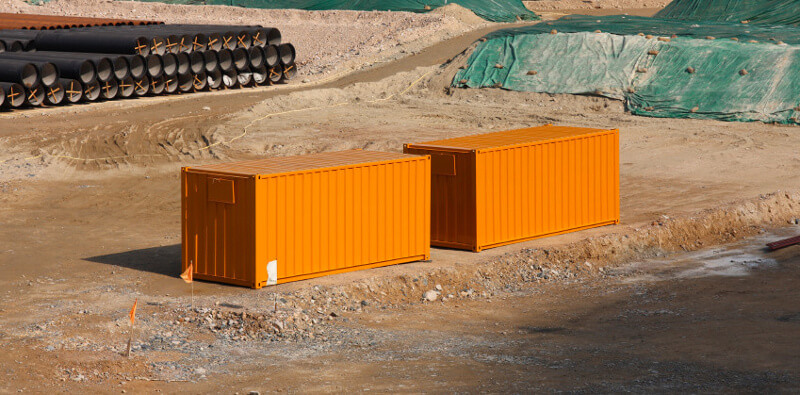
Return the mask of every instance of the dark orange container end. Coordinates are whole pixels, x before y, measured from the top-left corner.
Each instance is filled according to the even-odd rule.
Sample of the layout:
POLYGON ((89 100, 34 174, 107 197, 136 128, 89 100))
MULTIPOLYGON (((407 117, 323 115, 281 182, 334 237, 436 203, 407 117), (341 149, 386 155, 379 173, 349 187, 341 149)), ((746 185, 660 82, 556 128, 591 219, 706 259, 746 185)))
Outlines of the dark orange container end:
POLYGON ((430 157, 413 155, 356 150, 182 168, 182 271, 193 263, 197 279, 261 288, 268 282, 267 263, 277 260, 277 282, 282 283, 349 271, 430 259, 430 157))
POLYGON ((537 127, 405 145, 404 153, 432 156, 431 215, 431 245, 477 251, 509 244, 593 227, 619 223, 619 131, 546 125, 537 127))

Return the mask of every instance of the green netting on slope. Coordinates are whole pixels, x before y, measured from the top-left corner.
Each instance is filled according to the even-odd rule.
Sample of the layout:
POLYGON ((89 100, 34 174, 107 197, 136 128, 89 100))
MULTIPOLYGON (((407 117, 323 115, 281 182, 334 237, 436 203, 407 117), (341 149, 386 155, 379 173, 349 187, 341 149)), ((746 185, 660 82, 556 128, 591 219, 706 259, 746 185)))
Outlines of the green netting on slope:
MULTIPOLYGON (((792 45, 777 45, 771 42, 751 43, 726 39, 699 39, 688 33, 666 41, 657 40, 675 33, 673 21, 662 21, 656 30, 643 29, 640 23, 624 27, 620 17, 609 18, 616 23, 606 23, 606 18, 591 17, 590 32, 578 30, 590 20, 582 17, 519 29, 510 29, 487 36, 487 41, 480 44, 468 60, 468 67, 456 74, 452 85, 459 87, 500 87, 511 90, 552 93, 595 94, 625 100, 627 108, 634 114, 662 117, 679 117, 742 121, 797 123, 798 114, 795 110, 800 100, 800 47, 792 45), (556 29, 558 34, 550 34, 551 29, 556 29), (596 28, 605 33, 593 33, 596 28), (639 36, 639 32, 654 37, 639 36)), ((800 31, 796 30, 783 39, 797 42, 800 31)), ((746 38, 761 37, 762 32, 745 33, 746 38)), ((650 26, 660 22, 649 19, 650 26)))
POLYGON ((795 25, 800 24, 800 0, 675 0, 654 16, 658 18, 704 21, 727 21, 736 22, 747 21, 760 24, 784 24, 795 25))
POLYGON ((136 0, 139 1, 158 2, 174 4, 197 4, 238 6, 249 8, 283 9, 324 10, 367 10, 392 11, 425 12, 449 4, 455 3, 471 10, 477 15, 486 20, 497 22, 513 22, 517 20, 538 20, 539 18, 536 14, 526 8, 521 0, 364 0, 136 0))

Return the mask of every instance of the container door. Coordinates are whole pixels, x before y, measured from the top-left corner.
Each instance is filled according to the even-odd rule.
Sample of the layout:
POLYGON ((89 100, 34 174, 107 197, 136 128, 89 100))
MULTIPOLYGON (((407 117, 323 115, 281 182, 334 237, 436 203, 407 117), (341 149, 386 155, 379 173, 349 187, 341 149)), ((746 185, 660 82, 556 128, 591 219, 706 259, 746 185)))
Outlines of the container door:
POLYGON ((254 236, 253 183, 251 178, 188 173, 186 177, 184 199, 184 268, 193 263, 198 278, 222 281, 237 284, 251 286, 254 280, 253 259, 253 244, 254 236))

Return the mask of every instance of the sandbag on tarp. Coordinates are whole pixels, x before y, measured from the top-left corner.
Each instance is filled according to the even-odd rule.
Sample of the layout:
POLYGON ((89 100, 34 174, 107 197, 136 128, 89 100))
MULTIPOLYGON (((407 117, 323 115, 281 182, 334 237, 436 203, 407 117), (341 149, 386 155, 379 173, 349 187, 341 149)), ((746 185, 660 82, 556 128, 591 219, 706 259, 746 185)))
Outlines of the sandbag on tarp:
POLYGON ((746 21, 759 24, 783 24, 796 25, 800 24, 800 0, 675 0, 654 16, 658 18, 703 21, 724 21, 737 22, 746 21))
MULTIPOLYGON (((607 23, 605 18, 574 17, 528 28, 509 29, 487 36, 487 41, 480 43, 468 61, 468 67, 456 74, 452 85, 459 87, 500 87, 511 90, 550 93, 591 94, 624 100, 628 110, 635 114, 662 117, 678 117, 741 121, 797 123, 799 114, 795 110, 800 102, 800 46, 783 44, 768 40, 755 43, 744 40, 698 38, 688 32, 701 27, 683 31, 671 21, 633 18, 632 26, 625 26, 621 17, 609 18, 616 23, 607 23), (591 31, 570 32, 591 21, 591 31), (642 27, 642 21, 659 28, 651 30, 642 27), (673 37, 671 32, 682 32, 673 37)), ((784 27, 785 39, 796 43, 800 41, 800 28, 784 27)), ((756 29, 740 31, 748 40, 766 33, 756 29)))
POLYGON ((493 22, 513 22, 519 20, 538 20, 539 18, 536 14, 526 8, 521 0, 136 0, 139 1, 158 2, 174 4, 197 4, 238 6, 249 8, 280 9, 325 10, 364 10, 425 12, 445 5, 454 3, 469 9, 482 18, 493 22))

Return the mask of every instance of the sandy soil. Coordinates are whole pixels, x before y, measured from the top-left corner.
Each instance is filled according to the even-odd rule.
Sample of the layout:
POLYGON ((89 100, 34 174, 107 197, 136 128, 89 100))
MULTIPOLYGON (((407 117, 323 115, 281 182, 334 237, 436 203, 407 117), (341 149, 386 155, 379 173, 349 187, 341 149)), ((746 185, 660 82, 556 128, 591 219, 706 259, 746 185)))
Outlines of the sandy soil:
POLYGON ((794 126, 635 117, 624 112, 622 103, 595 97, 517 93, 493 89, 452 91, 447 83, 464 59, 459 53, 482 34, 483 30, 437 43, 390 63, 375 65, 341 79, 281 88, 199 95, 10 114, 0 118, 0 346, 0 392, 93 391, 245 392, 250 391, 530 392, 534 390, 717 392, 790 392, 798 390, 797 296, 798 247, 767 255, 761 249, 765 241, 800 233, 800 135, 794 126), (230 160, 357 148, 399 151, 403 143, 545 123, 621 128, 621 188, 623 224, 518 244, 479 253, 434 249, 433 260, 316 279, 257 291, 210 283, 195 283, 194 310, 189 287, 177 278, 179 255, 179 167, 230 160), (127 311, 136 297, 140 303, 133 358, 121 357, 128 336, 127 311), (441 287, 436 303, 422 302, 422 294, 441 287))

